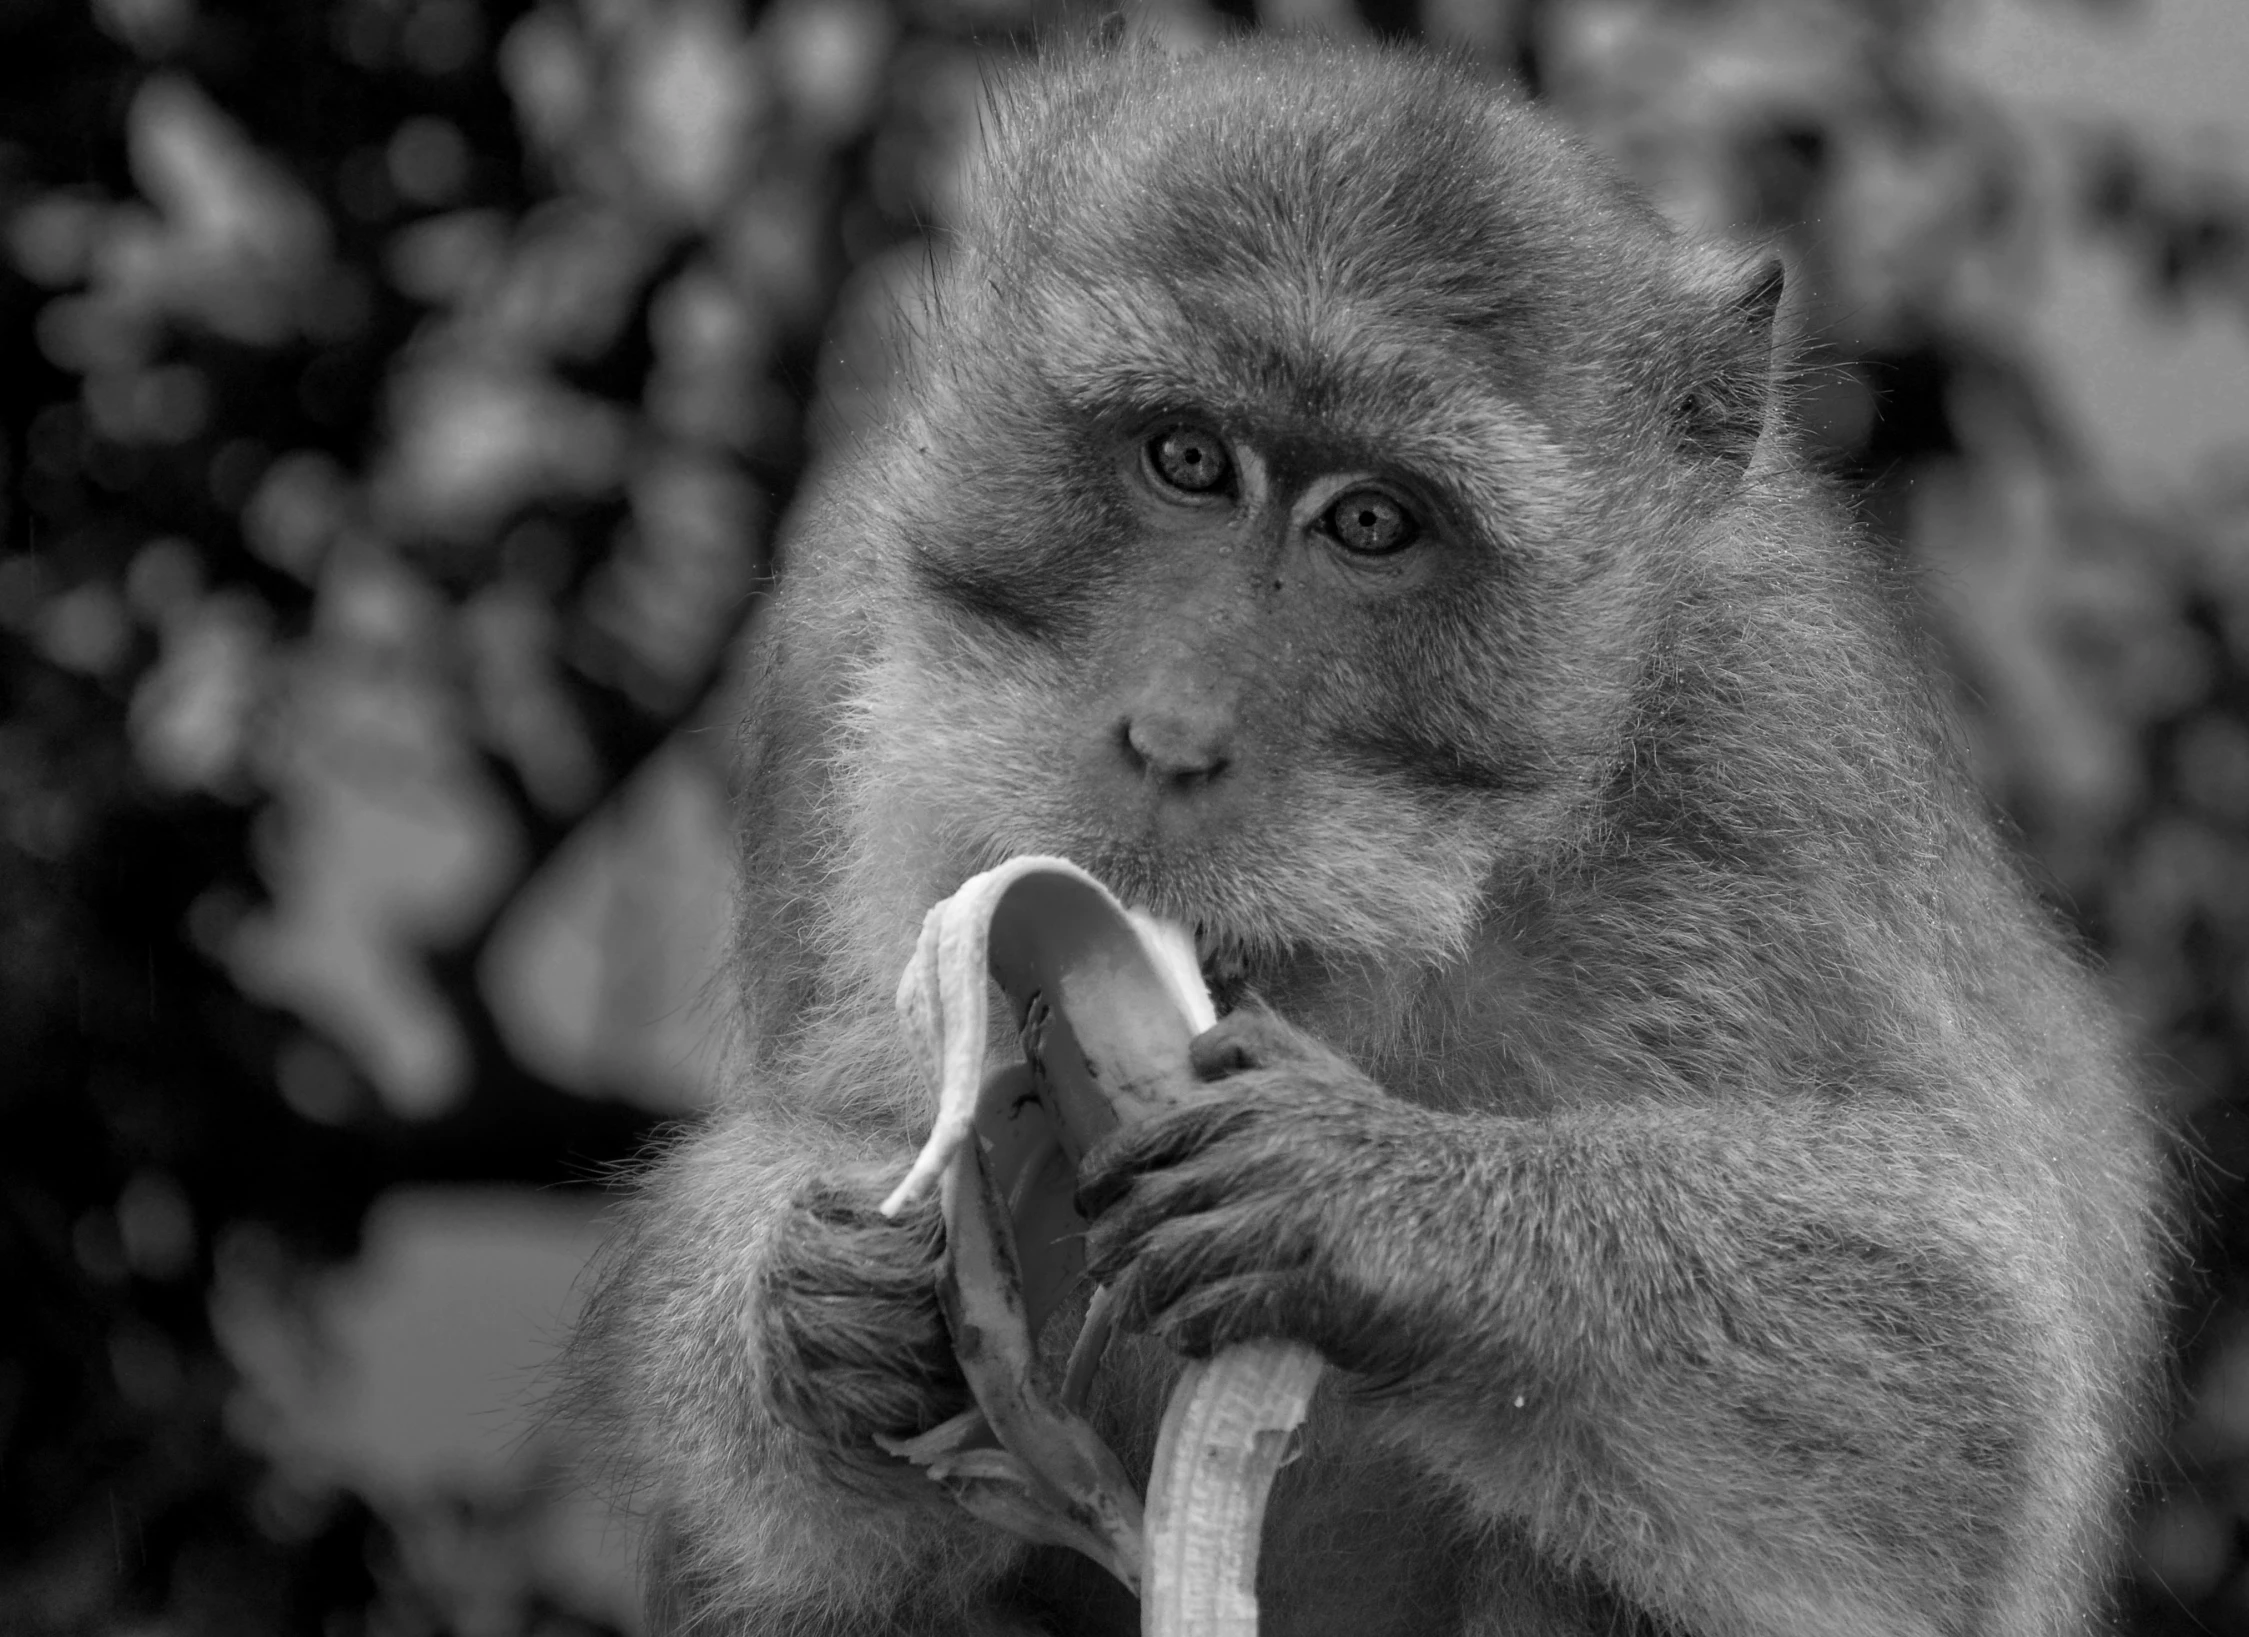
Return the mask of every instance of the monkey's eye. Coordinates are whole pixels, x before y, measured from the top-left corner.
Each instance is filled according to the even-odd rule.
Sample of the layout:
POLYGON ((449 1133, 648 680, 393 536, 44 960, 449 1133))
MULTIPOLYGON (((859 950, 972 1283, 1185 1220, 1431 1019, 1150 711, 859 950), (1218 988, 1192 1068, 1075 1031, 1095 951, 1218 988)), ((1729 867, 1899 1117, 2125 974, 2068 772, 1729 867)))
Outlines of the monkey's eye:
POLYGON ((1384 491, 1366 488, 1351 491, 1338 498, 1322 516, 1321 522, 1327 532, 1346 550, 1367 557, 1393 554, 1412 544, 1420 536, 1420 526, 1411 513, 1384 491))
POLYGON ((1222 441, 1207 429, 1187 424, 1169 426, 1150 439, 1143 450, 1150 471, 1164 485, 1188 494, 1207 495, 1223 489, 1230 475, 1231 463, 1222 441))

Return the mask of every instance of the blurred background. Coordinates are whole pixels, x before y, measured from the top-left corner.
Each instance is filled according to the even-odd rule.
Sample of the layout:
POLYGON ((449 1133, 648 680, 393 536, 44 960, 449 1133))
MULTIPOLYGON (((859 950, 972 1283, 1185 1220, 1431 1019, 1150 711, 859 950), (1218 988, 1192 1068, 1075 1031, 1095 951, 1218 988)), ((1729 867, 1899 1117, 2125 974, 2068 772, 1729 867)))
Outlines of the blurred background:
MULTIPOLYGON (((572 1450, 534 1406, 615 1169, 708 1095, 729 887, 727 789, 738 646, 774 529, 821 437, 816 398, 848 403, 871 311, 948 197, 982 69, 1080 14, 1056 0, 0 0, 0 1410, 0 1629, 12 1634, 558 1634, 633 1630, 630 1533, 567 1479, 572 1450)), ((2144 1028, 2151 1071, 2198 1157, 2194 1266, 2181 1283, 2179 1414, 2146 1484, 2122 1606, 2134 1633, 2249 1632, 2249 220, 2249 5, 2206 0, 1145 0, 1135 25, 1184 38, 1258 25, 1441 39, 1552 104, 1687 220, 1786 240, 1806 274, 1818 351, 1805 413, 1880 536, 1923 568, 1991 789, 2144 1028)))

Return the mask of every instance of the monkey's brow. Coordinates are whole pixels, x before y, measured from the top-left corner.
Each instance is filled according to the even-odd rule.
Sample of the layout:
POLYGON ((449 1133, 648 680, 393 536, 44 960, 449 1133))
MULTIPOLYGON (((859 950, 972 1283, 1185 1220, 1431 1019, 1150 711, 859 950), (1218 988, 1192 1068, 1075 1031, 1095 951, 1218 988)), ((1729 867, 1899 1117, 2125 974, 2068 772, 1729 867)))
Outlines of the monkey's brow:
POLYGON ((1467 510, 1487 518, 1508 520, 1564 497, 1550 493, 1573 465, 1548 427, 1497 393, 1450 387, 1406 361, 1323 361, 1316 372, 1185 370, 1158 360, 1119 358, 1054 383, 1075 408, 1091 416, 1198 412, 1225 426, 1298 442, 1341 466, 1362 465, 1413 479, 1448 494, 1467 510))
POLYGON ((1046 319, 1052 335, 1043 364, 1052 386, 1073 409, 1091 416, 1195 410, 1236 426, 1274 428, 1457 491, 1464 502, 1506 515, 1568 468, 1552 430, 1492 382, 1479 378, 1426 331, 1337 303, 1271 307, 1241 319, 1190 318, 1175 299, 1152 292, 1079 286, 1046 294, 1046 319))

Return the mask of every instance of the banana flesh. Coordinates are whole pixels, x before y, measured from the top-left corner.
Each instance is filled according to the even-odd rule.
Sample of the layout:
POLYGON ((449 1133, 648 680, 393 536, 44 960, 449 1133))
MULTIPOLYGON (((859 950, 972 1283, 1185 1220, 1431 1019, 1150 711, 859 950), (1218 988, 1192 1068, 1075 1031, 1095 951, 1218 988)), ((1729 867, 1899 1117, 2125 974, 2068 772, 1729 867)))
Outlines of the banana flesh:
POLYGON ((1322 1366, 1310 1349, 1277 1341, 1248 1343, 1189 1366, 1174 1390, 1159 1436, 1147 1507, 1081 1412, 1109 1332, 1109 1304, 1097 1292, 1055 1399, 1033 1377, 1038 1333, 1082 1274, 1082 1223, 1072 1205, 1076 1162, 1107 1130, 1157 1113, 1188 1080, 1187 1043, 1216 1019, 1185 931, 1126 910, 1096 879, 1065 859, 1025 856, 976 877, 928 913, 898 1001, 919 1066, 938 1092, 930 1139, 883 1208, 888 1215, 937 1192, 948 1229, 939 1293, 976 1408, 890 1450, 918 1464, 974 1514, 1022 1538, 1079 1549, 1142 1597, 1144 1637, 1252 1637, 1256 1630, 1255 1567, 1266 1494, 1304 1416, 1322 1366), (987 976, 1014 1005, 1030 1062, 985 1073, 987 976))
POLYGON ((1257 1631, 1256 1554, 1269 1489, 1278 1470, 1294 1455, 1296 1434, 1323 1365, 1317 1355, 1303 1346, 1275 1341, 1241 1343, 1210 1361, 1192 1361, 1173 1391, 1159 1434, 1147 1503, 1146 1531, 1150 1546, 1142 1597, 1144 1634, 1250 1637, 1257 1631))

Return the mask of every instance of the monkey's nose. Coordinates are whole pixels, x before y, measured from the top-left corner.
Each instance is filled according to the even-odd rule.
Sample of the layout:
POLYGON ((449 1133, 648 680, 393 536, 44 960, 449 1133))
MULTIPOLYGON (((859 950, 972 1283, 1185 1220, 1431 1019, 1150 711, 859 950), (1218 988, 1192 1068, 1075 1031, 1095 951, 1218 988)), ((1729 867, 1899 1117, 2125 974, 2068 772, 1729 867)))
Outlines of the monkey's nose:
POLYGON ((1231 763, 1232 722, 1220 714, 1158 708, 1137 714, 1123 725, 1121 737, 1126 757, 1136 771, 1145 777, 1185 787, 1202 785, 1222 774, 1231 763))

